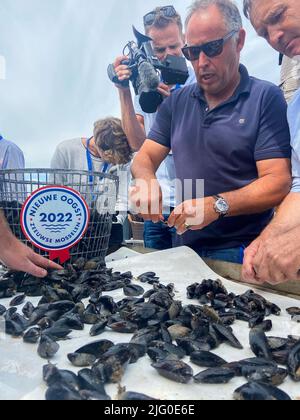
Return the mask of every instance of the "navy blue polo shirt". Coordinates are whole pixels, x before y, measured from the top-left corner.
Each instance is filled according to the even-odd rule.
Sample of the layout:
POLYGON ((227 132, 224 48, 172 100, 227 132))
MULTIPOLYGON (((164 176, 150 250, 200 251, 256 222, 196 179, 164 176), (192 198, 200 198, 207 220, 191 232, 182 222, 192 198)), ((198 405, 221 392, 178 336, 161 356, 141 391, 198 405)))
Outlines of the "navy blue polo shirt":
MULTIPOLYGON (((201 89, 197 84, 189 86, 176 92, 161 105, 154 124, 147 138, 172 149, 176 171, 176 176, 180 181, 193 180, 193 191, 190 198, 201 198, 196 195, 196 180, 204 180, 204 196, 207 197, 243 188, 258 179, 257 161, 291 157, 290 134, 287 119, 287 106, 281 90, 273 84, 249 76, 246 68, 240 65, 241 81, 232 98, 210 111, 201 89)), ((260 214, 224 218, 217 221, 201 231, 188 232, 177 238, 177 246, 186 245, 196 249, 217 249, 246 246, 255 239, 270 222, 274 214, 273 209, 260 214)), ((176 204, 183 202, 181 196, 176 204)))

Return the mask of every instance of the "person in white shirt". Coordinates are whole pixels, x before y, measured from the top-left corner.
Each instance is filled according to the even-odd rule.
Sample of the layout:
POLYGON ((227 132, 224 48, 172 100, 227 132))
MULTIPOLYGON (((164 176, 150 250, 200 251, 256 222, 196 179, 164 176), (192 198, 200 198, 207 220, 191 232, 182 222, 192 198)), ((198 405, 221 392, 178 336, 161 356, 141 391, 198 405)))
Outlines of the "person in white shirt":
MULTIPOLYGON (((144 16, 144 26, 146 35, 152 39, 152 44, 155 56, 161 61, 164 61, 168 55, 183 57, 182 51, 185 41, 182 19, 173 6, 166 6, 162 7, 158 7, 144 16)), ((155 120, 157 113, 148 114, 142 111, 139 101, 138 95, 133 100, 129 86, 127 87, 117 84, 119 92, 122 115, 122 120, 123 126, 128 138, 130 145, 134 151, 139 151, 143 145, 155 120)), ((176 182, 175 166, 172 151, 170 153, 159 167, 157 174, 163 193, 163 211, 166 221, 176 206, 175 192, 176 182)), ((172 248, 176 235, 175 230, 162 223, 155 224, 146 219, 145 224, 144 235, 145 247, 160 250, 172 248)), ((127 81, 131 76, 131 72, 126 65, 121 63, 128 58, 123 56, 117 58, 114 63, 115 71, 120 82, 127 81)), ((161 82, 158 91, 162 94, 164 98, 169 97, 173 91, 179 89, 183 86, 168 86, 161 82)), ((189 77, 184 86, 186 86, 196 83, 196 78, 192 66, 188 63, 189 77)))

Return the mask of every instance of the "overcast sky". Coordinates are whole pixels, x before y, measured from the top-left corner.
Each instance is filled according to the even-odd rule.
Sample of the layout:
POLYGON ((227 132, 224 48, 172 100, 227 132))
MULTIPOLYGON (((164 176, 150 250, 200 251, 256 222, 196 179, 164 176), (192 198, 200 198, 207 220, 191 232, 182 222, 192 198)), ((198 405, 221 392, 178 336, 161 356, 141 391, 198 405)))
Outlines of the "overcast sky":
MULTIPOLYGON (((91 135, 94 120, 110 115, 120 115, 117 92, 106 76, 107 65, 120 53, 127 42, 134 39, 131 30, 132 23, 142 31, 142 16, 156 6, 169 4, 165 1, 153 0, 112 0, 104 2, 103 0, 1 0, 0 7, 1 24, 0 55, 5 58, 6 68, 6 80, 0 80, 0 132, 7 138, 17 143, 25 153, 27 167, 49 167, 50 160, 57 144, 64 140, 76 137, 91 135)), ((252 75, 278 83, 279 77, 278 55, 272 51, 262 39, 258 38, 246 20, 245 25, 248 32, 247 44, 241 61, 247 65, 252 75)), ((173 4, 184 17, 190 0, 173 0, 173 4)), ((243 0, 238 0, 240 7, 243 0)))

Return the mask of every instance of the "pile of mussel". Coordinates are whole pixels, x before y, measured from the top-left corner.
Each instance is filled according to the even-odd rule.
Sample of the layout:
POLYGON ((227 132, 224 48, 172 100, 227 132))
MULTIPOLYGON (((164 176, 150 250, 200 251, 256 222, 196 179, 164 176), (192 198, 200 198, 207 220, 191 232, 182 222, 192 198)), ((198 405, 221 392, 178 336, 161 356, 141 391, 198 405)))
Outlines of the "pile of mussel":
MULTIPOLYGON (((228 292, 220 281, 207 280, 187 287, 187 298, 197 300, 199 304, 186 305, 175 299, 175 288, 173 284, 163 285, 154 272, 145 273, 135 279, 131 273, 114 272, 97 259, 86 261, 81 258, 61 271, 50 272, 46 279, 40 280, 27 274, 6 272, 0 282, 0 298, 13 298, 8 309, 0 305, 0 315, 4 317, 7 334, 16 337, 23 337, 24 342, 37 345, 37 354, 48 361, 43 373, 47 387, 46 400, 105 400, 110 399, 105 390, 107 383, 121 384, 128 365, 146 356, 151 360, 152 367, 163 377, 184 385, 192 381, 201 384, 226 384, 236 377, 244 377, 247 383, 234 392, 234 398, 242 400, 287 400, 291 398, 278 388, 288 376, 300 383, 300 337, 267 337, 266 333, 272 330, 272 321, 268 317, 272 315, 278 316, 282 313, 279 307, 250 290, 242 295, 236 295, 228 292), (108 331, 133 335, 130 342, 117 344, 101 338, 67 355, 70 364, 81 369, 77 374, 70 371, 60 370, 49 362, 60 349, 59 342, 68 338, 73 330, 82 330, 90 325, 90 336, 97 337, 108 331), (239 351, 243 346, 233 332, 232 325, 238 320, 247 323, 250 329, 249 343, 255 357, 229 363, 212 352, 224 343, 239 351), (119 301, 114 301, 109 292, 122 289, 125 297, 119 301), (27 296, 42 297, 36 307, 25 301, 27 296), (195 374, 187 360, 205 370, 195 374), (16 309, 22 304, 22 314, 16 309)), ((122 389, 117 398, 141 400, 154 398, 122 389)))

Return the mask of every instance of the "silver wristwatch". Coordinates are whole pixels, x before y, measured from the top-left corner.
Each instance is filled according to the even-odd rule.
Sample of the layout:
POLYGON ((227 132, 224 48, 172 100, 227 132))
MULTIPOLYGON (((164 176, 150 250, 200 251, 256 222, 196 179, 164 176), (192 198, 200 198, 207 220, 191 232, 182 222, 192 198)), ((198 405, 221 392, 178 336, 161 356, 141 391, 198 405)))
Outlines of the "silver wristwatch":
POLYGON ((224 198, 219 195, 214 196, 214 198, 216 201, 214 205, 214 209, 217 214, 219 214, 219 218, 223 218, 228 215, 230 208, 228 203, 224 198))

